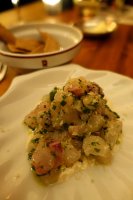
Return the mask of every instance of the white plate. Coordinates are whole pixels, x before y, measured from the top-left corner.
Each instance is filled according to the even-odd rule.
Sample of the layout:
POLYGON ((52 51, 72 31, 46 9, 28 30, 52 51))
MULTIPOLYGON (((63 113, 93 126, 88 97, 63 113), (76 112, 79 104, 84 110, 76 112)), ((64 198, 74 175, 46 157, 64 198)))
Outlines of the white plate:
POLYGON ((77 28, 71 25, 69 25, 61 23, 47 23, 41 22, 39 23, 30 23, 17 26, 16 26, 11 29, 10 30, 18 37, 27 37, 38 38, 39 34, 38 35, 38 30, 49 33, 50 34, 59 42, 60 46, 60 50, 47 53, 29 54, 25 54, 13 53, 9 51, 3 42, 0 42, 0 59, 2 63, 6 63, 9 66, 21 68, 26 68, 35 69, 51 67, 57 66, 68 62, 72 60, 74 57, 79 51, 81 46, 81 42, 83 38, 83 35, 81 31, 77 28))
POLYGON ((98 37, 102 36, 100 37, 106 36, 114 32, 117 28, 117 26, 118 26, 116 21, 113 16, 112 16, 108 14, 106 15, 108 16, 104 15, 106 16, 99 15, 101 16, 97 16, 91 19, 86 20, 82 20, 76 23, 75 26, 82 30, 82 32, 87 36, 98 37))
POLYGON ((96 71, 88 70, 76 65, 73 64, 65 66, 49 69, 39 71, 16 78, 6 94, 0 98, 0 199, 21 200, 101 200, 133 200, 133 80, 129 78, 107 71, 96 71), (39 102, 43 95, 47 94, 54 86, 61 86, 71 77, 83 76, 82 75, 89 79, 98 83, 103 88, 107 98, 111 104, 112 109, 119 113, 123 122, 123 140, 119 150, 116 153, 112 164, 108 166, 93 166, 81 172, 77 173, 63 183, 57 184, 47 187, 40 184, 33 178, 27 158, 26 145, 28 137, 27 133, 22 123, 24 116, 39 102))

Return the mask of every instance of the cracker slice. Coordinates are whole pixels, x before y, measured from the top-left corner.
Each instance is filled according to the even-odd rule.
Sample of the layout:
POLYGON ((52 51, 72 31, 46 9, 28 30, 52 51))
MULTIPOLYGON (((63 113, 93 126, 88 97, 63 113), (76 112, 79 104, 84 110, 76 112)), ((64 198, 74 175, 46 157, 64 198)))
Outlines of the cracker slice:
POLYGON ((15 46, 16 44, 16 48, 24 49, 25 50, 31 52, 35 49, 39 47, 41 43, 41 42, 35 39, 31 38, 17 38, 16 41, 15 46))
POLYGON ((12 52, 15 53, 17 53, 26 54, 30 52, 26 50, 21 48, 17 48, 15 44, 14 44, 8 43, 10 44, 7 44, 8 49, 12 52))
POLYGON ((0 25, 0 40, 7 44, 7 43, 11 43, 11 44, 15 43, 16 39, 16 38, 11 31, 10 31, 1 24, 0 25))
POLYGON ((44 42, 45 46, 44 47, 44 52, 49 52, 58 51, 60 48, 60 44, 59 43, 51 34, 40 31, 39 32, 41 37, 43 42, 44 42))
POLYGON ((43 53, 44 49, 44 44, 40 44, 40 45, 29 53, 33 54, 38 53, 43 53))
POLYGON ((8 47, 11 52, 22 53, 24 54, 29 53, 38 53, 42 51, 43 52, 44 45, 42 43, 42 42, 39 41, 35 39, 31 38, 17 38, 15 43, 13 44, 7 44, 8 47), (42 44, 43 46, 42 48, 42 44))

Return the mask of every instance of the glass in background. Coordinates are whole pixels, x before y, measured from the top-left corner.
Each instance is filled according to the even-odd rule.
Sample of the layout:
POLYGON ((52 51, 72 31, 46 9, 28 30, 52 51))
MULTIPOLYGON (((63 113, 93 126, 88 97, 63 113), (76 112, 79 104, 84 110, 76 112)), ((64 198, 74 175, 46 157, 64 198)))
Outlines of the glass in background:
POLYGON ((116 30, 117 26, 116 18, 114 14, 113 7, 117 5, 113 3, 117 3, 113 0, 74 0, 75 10, 77 7, 77 20, 75 23, 75 25, 79 27, 83 32, 86 35, 96 36, 105 35, 109 34, 116 30))
POLYGON ((124 9, 125 4, 125 0, 115 0, 116 8, 122 10, 124 9))
POLYGON ((42 0, 42 1, 44 4, 45 11, 46 11, 48 15, 55 15, 61 12, 62 10, 62 4, 61 0, 42 0))
POLYGON ((132 2, 132 6, 130 3, 129 5, 129 1, 131 4, 131 1, 123 0, 115 0, 114 3, 114 14, 118 23, 125 24, 133 25, 133 1, 132 2))
POLYGON ((89 17, 87 18, 93 17, 102 12, 103 11, 122 11, 124 10, 125 0, 73 0, 74 4, 77 9, 79 14, 82 18, 86 18, 89 17))
POLYGON ((46 11, 48 15, 56 15, 63 11, 64 10, 65 10, 69 9, 73 7, 73 0, 42 0, 43 4, 44 4, 45 10, 46 11))
POLYGON ((73 6, 73 0, 62 0, 62 6, 63 10, 67 10, 72 8, 73 6))
POLYGON ((19 6, 20 0, 11 0, 12 5, 13 5, 16 10, 17 16, 17 21, 20 22, 21 22, 21 17, 20 10, 19 6))
POLYGON ((74 4, 77 9, 79 16, 84 19, 85 18, 90 18, 96 15, 97 15, 97 14, 99 11, 101 7, 101 0, 74 0, 74 4))
POLYGON ((116 11, 123 11, 124 9, 125 4, 125 0, 104 0, 104 1, 109 8, 116 11))
POLYGON ((123 14, 124 16, 125 8, 126 10, 125 4, 125 0, 104 0, 105 4, 106 4, 105 9, 106 14, 107 14, 109 13, 113 15, 117 22, 118 20, 119 22, 119 16, 120 18, 123 14))
POLYGON ((125 0, 125 4, 129 5, 133 5, 133 0, 125 0))

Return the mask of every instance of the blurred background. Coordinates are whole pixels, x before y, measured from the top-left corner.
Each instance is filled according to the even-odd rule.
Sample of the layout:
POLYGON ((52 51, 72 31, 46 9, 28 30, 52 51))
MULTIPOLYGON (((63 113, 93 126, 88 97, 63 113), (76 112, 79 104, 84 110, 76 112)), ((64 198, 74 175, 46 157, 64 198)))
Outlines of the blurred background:
MULTIPOLYGON (((3 0, 0 6, 0 12, 13 8, 13 4, 12 4, 11 0, 3 0)), ((19 5, 22 5, 37 1, 42 1, 40 0, 20 0, 19 3, 19 5)), ((125 0, 125 4, 133 5, 133 0, 125 0)), ((67 7, 67 4, 72 4, 69 2, 72 2, 72 0, 61 0, 65 2, 63 3, 66 4, 67 7)), ((114 4, 112 3, 116 0, 103 0, 104 1, 109 3, 107 4, 114 4)), ((100 1, 102 1, 100 0, 98 0, 100 1)))
MULTIPOLYGON (((0 0, 2 1, 0 7, 0 12, 13 8, 13 4, 12 4, 11 0, 0 0)), ((23 5, 28 3, 37 1, 39 0, 20 0, 19 3, 19 5, 23 5)))

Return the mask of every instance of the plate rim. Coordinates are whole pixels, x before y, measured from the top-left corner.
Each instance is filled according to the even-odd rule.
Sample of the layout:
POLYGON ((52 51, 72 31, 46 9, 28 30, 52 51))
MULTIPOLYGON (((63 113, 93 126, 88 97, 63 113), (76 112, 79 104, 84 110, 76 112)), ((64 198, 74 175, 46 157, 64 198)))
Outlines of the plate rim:
POLYGON ((119 77, 123 77, 122 78, 130 81, 133 82, 133 79, 132 78, 122 74, 120 74, 116 72, 108 70, 102 70, 90 69, 86 68, 83 66, 78 64, 72 63, 68 64, 66 64, 54 67, 49 68, 45 68, 31 72, 27 74, 22 74, 24 75, 14 77, 9 87, 5 93, 1 96, 0 97, 0 103, 7 95, 8 97, 8 95, 12 89, 17 83, 31 78, 34 77, 38 76, 43 73, 44 74, 48 72, 46 71, 50 71, 57 70, 58 72, 58 69, 64 70, 69 68, 74 70, 78 70, 78 69, 90 72, 95 72, 93 73, 97 72, 99 73, 103 72, 115 75, 119 77))

